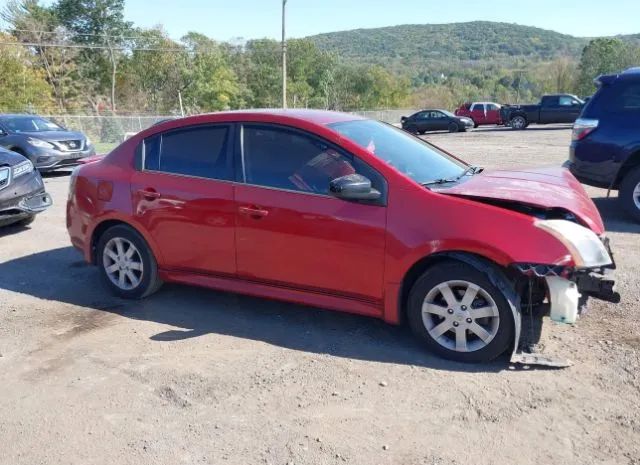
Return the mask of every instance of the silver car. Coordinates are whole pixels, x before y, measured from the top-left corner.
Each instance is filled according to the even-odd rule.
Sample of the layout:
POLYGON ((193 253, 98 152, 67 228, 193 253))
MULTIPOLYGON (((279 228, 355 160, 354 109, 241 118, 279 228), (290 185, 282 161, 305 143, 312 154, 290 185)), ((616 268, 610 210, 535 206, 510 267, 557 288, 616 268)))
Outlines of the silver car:
POLYGON ((70 131, 49 120, 39 116, 22 114, 1 114, 0 119, 0 146, 20 154, 29 159, 38 170, 42 172, 75 166, 79 164, 83 158, 95 155, 95 150, 89 139, 81 132, 70 131))

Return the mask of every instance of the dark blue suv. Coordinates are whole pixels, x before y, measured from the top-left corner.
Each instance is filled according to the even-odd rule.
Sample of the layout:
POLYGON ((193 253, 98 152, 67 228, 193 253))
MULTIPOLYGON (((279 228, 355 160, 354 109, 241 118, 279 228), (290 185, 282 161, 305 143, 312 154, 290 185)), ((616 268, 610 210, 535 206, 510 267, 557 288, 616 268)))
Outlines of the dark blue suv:
POLYGON ((599 87, 598 91, 588 102, 574 126, 569 160, 566 165, 574 175, 583 183, 594 186, 619 190, 619 199, 625 209, 635 220, 640 222, 640 68, 632 68, 620 74, 599 76, 596 81, 599 87))

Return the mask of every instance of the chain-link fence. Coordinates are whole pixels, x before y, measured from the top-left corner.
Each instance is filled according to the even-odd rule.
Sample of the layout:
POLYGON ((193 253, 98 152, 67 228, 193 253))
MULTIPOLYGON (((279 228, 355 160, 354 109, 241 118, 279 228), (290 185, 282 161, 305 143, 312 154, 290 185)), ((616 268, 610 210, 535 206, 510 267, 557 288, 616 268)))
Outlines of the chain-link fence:
MULTIPOLYGON (((136 116, 102 116, 80 115, 43 115, 69 129, 83 132, 95 143, 104 145, 106 147, 113 146, 121 142, 128 136, 136 133, 164 120, 173 118, 173 116, 152 115, 136 116)), ((364 111, 350 112, 364 117, 378 120, 393 124, 399 123, 401 117, 410 115, 417 110, 375 110, 371 111, 364 111)))

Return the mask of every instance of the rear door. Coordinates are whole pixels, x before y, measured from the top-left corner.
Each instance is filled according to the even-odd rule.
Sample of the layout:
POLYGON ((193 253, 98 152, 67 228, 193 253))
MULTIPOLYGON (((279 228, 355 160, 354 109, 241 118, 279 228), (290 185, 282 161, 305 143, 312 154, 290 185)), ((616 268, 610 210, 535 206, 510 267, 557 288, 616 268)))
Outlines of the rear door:
POLYGON ((139 168, 131 179, 131 193, 135 218, 151 236, 160 250, 161 267, 172 270, 231 275, 236 274, 235 243, 235 209, 232 159, 233 124, 208 124, 186 127, 169 131, 147 138, 140 147, 139 168))
POLYGON ((242 164, 241 178, 247 182, 236 187, 237 213, 237 259, 239 276, 251 281, 298 290, 341 296, 379 305, 382 301, 383 273, 386 220, 386 201, 375 204, 365 204, 337 199, 329 194, 329 182, 334 178, 357 172, 370 178, 374 187, 386 193, 386 184, 382 176, 355 157, 313 135, 283 126, 252 124, 246 124, 242 126, 240 148, 242 164))
POLYGON ((539 123, 543 124, 548 123, 562 122, 562 117, 560 114, 562 110, 559 104, 559 96, 544 96, 541 101, 539 113, 539 123))

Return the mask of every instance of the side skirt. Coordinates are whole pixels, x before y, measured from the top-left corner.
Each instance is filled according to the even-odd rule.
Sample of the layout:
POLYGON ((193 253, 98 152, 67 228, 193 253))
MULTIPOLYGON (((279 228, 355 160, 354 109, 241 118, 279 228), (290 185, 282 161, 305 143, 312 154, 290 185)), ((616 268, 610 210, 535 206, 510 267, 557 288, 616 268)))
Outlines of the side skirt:
POLYGON ((348 295, 339 295, 316 289, 304 289, 259 281, 248 280, 241 278, 173 270, 160 270, 160 278, 164 281, 192 285, 251 296, 284 301, 310 306, 362 315, 379 318, 383 317, 382 302, 366 298, 348 295))

